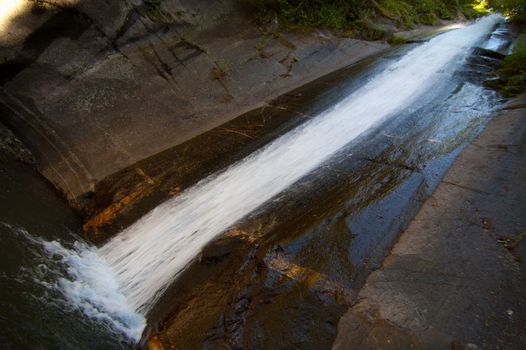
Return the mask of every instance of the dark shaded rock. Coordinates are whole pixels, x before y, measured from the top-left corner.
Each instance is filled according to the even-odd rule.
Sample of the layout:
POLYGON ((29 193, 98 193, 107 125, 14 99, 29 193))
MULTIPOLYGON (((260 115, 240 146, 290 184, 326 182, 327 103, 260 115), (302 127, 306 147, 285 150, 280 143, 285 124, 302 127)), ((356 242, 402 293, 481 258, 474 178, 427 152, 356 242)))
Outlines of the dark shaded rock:
POLYGON ((0 122, 0 157, 5 158, 4 161, 9 160, 16 160, 25 163, 34 167, 35 165, 35 161, 34 157, 27 147, 5 126, 0 122))
POLYGON ((480 48, 475 49, 474 54, 478 55, 479 56, 496 60, 502 60, 507 56, 503 54, 496 51, 486 49, 482 48, 478 47, 480 48))

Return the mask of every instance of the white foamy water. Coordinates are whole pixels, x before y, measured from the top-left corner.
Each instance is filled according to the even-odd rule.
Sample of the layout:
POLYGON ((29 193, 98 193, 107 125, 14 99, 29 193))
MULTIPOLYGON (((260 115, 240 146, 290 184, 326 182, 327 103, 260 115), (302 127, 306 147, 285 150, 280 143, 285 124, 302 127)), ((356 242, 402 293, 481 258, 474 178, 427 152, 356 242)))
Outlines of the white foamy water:
POLYGON ((490 50, 498 52, 503 54, 507 54, 511 53, 511 42, 509 37, 510 33, 507 28, 503 27, 499 27, 492 33, 489 39, 484 46, 484 48, 490 50))
POLYGON ((367 83, 363 87, 310 122, 292 131, 222 172, 207 178, 175 198, 159 206, 100 248, 100 253, 116 273, 119 285, 135 308, 146 313, 171 283, 207 243, 318 166, 341 148, 366 131, 413 102, 422 94, 433 87, 434 82, 449 78, 463 63, 473 46, 480 44, 502 18, 498 16, 489 16, 468 27, 448 32, 414 49, 367 83))
POLYGON ((58 242, 39 241, 51 259, 57 256, 66 273, 51 288, 60 289, 67 301, 91 318, 107 322, 130 338, 137 341, 145 324, 143 317, 173 281, 198 254, 207 243, 320 165, 348 143, 387 118, 404 109, 433 87, 434 83, 449 78, 464 62, 472 47, 479 44, 502 18, 498 16, 490 16, 468 27, 445 33, 414 49, 368 82, 357 91, 304 125, 290 132, 225 170, 202 181, 173 199, 160 205, 98 250, 80 242, 68 248, 58 242))
POLYGON ((85 243, 75 242, 72 248, 67 248, 57 241, 42 241, 41 243, 49 256, 60 256, 60 263, 66 267, 66 275, 58 279, 59 289, 63 291, 68 302, 77 307, 88 317, 101 322, 110 324, 112 328, 134 341, 138 341, 145 326, 145 318, 137 313, 126 297, 121 291, 116 278, 114 272, 100 256, 96 248, 85 243))
POLYGON ((18 273, 21 283, 35 283, 42 286, 50 292, 41 296, 43 304, 56 304, 62 310, 79 311, 89 318, 104 326, 113 337, 127 341, 137 342, 140 338, 146 323, 144 316, 140 315, 130 303, 120 289, 114 271, 98 253, 98 249, 79 240, 68 246, 58 240, 48 241, 33 235, 23 228, 0 222, 0 224, 6 227, 23 242, 25 247, 32 255, 33 266, 27 268, 23 267, 19 269, 18 273))

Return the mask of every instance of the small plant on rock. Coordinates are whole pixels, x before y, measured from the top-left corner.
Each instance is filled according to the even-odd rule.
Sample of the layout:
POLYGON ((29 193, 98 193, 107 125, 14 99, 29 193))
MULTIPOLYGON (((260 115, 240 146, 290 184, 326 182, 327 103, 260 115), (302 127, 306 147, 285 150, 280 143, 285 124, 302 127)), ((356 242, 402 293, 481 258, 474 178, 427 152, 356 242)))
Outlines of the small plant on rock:
POLYGON ((231 63, 223 59, 216 61, 215 65, 212 69, 211 74, 212 79, 217 80, 222 80, 227 74, 230 71, 231 67, 231 63))

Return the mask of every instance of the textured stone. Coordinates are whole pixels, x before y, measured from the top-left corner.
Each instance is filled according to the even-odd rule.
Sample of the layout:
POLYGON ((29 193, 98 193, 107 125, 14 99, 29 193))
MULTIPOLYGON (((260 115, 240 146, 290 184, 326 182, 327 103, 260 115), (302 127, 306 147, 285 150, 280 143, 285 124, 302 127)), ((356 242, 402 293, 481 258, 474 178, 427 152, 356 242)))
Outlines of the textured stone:
MULTIPOLYGON (((483 133, 465 149, 432 196, 426 202, 384 262, 382 268, 371 274, 359 295, 359 300, 340 321, 338 334, 333 349, 374 348, 369 345, 373 340, 376 348, 399 349, 412 347, 436 349, 520 349, 526 347, 526 301, 524 297, 526 274, 524 263, 526 256, 526 244, 523 240, 526 230, 526 160, 524 156, 526 149, 526 108, 506 109, 492 120, 483 133), (396 329, 396 336, 385 330, 387 323, 389 330, 396 329)), ((525 97, 521 96, 507 105, 514 106, 525 97)))
POLYGON ((136 162, 187 140, 227 121, 311 80, 385 49, 388 45, 381 42, 368 42, 336 37, 330 33, 314 32, 310 33, 266 32, 250 21, 246 12, 236 1, 163 1, 159 7, 144 2, 110 1, 79 1, 72 9, 67 2, 52 2, 59 6, 47 5, 46 10, 39 14, 25 13, 11 27, 27 24, 29 30, 10 39, 11 46, 0 52, 4 62, 0 67, 0 108, 9 127, 16 132, 34 153, 40 171, 74 203, 79 196, 92 190, 94 185, 107 176, 136 162))

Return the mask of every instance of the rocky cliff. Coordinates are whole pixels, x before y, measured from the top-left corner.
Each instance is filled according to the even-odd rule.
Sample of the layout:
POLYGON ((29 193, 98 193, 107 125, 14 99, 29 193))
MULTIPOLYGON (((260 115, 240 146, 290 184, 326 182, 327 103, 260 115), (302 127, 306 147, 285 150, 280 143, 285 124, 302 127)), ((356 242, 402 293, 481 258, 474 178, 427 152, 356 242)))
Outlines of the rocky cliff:
POLYGON ((114 1, 90 0, 29 1, 17 0, 17 8, 3 18, 0 55, 0 108, 3 121, 24 141, 34 154, 39 170, 77 206, 101 179, 143 159, 194 137, 311 80, 385 49, 388 45, 383 42, 369 42, 337 37, 328 32, 312 31, 304 33, 283 31, 275 22, 259 27, 249 9, 236 0, 210 1, 114 1))

